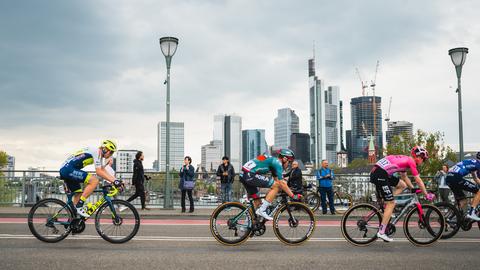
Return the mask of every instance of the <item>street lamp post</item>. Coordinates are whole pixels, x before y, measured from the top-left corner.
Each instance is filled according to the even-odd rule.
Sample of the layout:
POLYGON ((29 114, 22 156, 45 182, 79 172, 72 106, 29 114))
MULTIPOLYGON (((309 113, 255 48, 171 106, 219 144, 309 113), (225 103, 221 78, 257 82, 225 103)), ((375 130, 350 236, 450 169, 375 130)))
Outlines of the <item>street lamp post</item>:
POLYGON ((463 128, 462 111, 461 88, 461 78, 462 68, 465 62, 467 53, 468 53, 468 48, 462 47, 450 49, 449 54, 454 65, 456 69, 457 79, 458 87, 457 85, 458 101, 458 106, 459 128, 459 141, 460 155, 459 157, 462 161, 464 157, 463 138, 463 128))
POLYGON ((172 187, 171 183, 170 170, 170 74, 171 60, 176 51, 178 43, 178 38, 172 37, 163 37, 159 39, 161 50, 164 55, 166 60, 167 70, 167 77, 166 82, 167 86, 166 105, 166 150, 165 161, 166 177, 164 187, 164 209, 173 209, 172 187))

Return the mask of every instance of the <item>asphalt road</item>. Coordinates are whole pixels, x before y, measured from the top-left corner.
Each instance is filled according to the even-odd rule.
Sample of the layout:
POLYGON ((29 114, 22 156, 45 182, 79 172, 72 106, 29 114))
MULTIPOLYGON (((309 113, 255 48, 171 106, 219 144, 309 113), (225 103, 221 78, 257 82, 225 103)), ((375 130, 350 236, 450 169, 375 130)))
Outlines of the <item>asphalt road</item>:
POLYGON ((267 269, 404 269, 412 268, 419 269, 476 269, 480 263, 480 232, 476 227, 468 232, 461 232, 451 240, 439 242, 429 247, 422 248, 414 246, 405 239, 401 228, 395 235, 395 242, 389 243, 378 241, 367 247, 355 247, 346 242, 341 235, 339 227, 332 224, 318 226, 310 241, 300 246, 292 247, 284 245, 275 238, 269 226, 264 236, 250 239, 241 246, 229 247, 219 244, 212 238, 206 221, 165 220, 151 221, 149 225, 142 225, 138 235, 126 244, 110 244, 99 237, 92 225, 87 225, 86 231, 79 235, 71 236, 61 242, 54 244, 43 243, 33 237, 24 222, 12 220, 0 221, 0 269, 69 269, 73 268, 88 269, 244 269, 252 268, 267 269))

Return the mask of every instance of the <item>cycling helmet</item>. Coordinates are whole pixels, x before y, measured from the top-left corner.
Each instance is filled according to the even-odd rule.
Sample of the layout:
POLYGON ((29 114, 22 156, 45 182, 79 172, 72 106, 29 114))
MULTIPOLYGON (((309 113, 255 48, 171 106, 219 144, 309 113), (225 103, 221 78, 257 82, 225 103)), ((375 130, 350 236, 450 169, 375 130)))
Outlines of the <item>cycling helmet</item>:
POLYGON ((480 152, 477 152, 476 156, 477 157, 475 158, 480 160, 480 152))
POLYGON ((416 146, 412 148, 411 153, 412 157, 420 157, 424 159, 425 160, 429 158, 428 155, 428 151, 424 148, 420 146, 416 146))
POLYGON ((278 157, 281 158, 286 157, 290 160, 294 160, 295 159, 295 155, 294 155, 293 151, 287 148, 283 148, 278 151, 278 157))
POLYGON ((105 140, 103 141, 101 146, 105 148, 110 151, 115 152, 117 151, 117 147, 115 143, 111 140, 105 140))

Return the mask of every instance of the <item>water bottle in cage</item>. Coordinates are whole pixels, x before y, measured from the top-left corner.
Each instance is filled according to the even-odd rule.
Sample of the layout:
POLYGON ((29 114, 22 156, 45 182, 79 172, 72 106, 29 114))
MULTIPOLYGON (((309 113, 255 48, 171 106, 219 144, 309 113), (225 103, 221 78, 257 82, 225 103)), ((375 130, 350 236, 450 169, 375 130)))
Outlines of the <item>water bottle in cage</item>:
POLYGON ((371 196, 372 203, 373 202, 377 202, 377 198, 376 193, 372 193, 371 196))

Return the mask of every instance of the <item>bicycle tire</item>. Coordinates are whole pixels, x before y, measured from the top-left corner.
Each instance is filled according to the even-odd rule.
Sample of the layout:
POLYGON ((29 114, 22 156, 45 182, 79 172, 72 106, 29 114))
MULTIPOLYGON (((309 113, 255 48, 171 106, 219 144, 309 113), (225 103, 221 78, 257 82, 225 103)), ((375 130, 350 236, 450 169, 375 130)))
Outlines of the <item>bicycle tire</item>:
POLYGON ((379 209, 372 205, 367 203, 360 203, 350 208, 346 211, 342 217, 341 224, 341 228, 342 234, 347 241, 352 244, 356 246, 366 246, 372 243, 377 240, 377 236, 378 228, 381 223, 383 216, 379 210, 379 209), (350 232, 349 228, 353 221, 353 225, 352 228, 357 228, 363 236, 358 237, 354 237, 350 232), (349 217, 357 210, 359 210, 363 208, 366 213, 361 215, 360 217, 353 217, 352 221, 349 220, 349 217), (371 231, 374 233, 370 236, 366 237, 368 230, 368 226, 374 226, 371 231), (359 240, 364 238, 364 241, 359 240), (370 215, 371 217, 365 218, 370 215), (369 222, 373 219, 373 222, 369 222))
POLYGON ((210 217, 210 230, 213 237, 219 242, 224 245, 231 246, 239 245, 245 242, 249 237, 251 233, 252 227, 251 228, 253 217, 251 210, 244 211, 248 208, 244 204, 237 202, 227 202, 218 206, 213 212, 210 217), (239 214, 243 212, 246 214, 246 218, 247 226, 242 226, 243 230, 239 230, 244 234, 236 239, 229 239, 221 235, 217 223, 219 217, 222 212, 225 212, 225 214, 230 216, 227 222, 228 230, 227 232, 233 232, 235 236, 238 232, 236 222, 234 225, 236 229, 232 229, 228 223, 231 219, 235 217, 239 214), (236 207, 238 213, 233 211, 236 207))
POLYGON ((318 210, 320 206, 321 202, 321 199, 318 193, 313 192, 309 192, 305 197, 305 204, 309 206, 310 209, 314 212, 318 210))
MULTIPOLYGON (((115 208, 116 206, 115 215, 114 215, 110 205, 108 202, 106 202, 100 206, 95 217, 95 227, 99 235, 105 240, 111 243, 119 244, 127 242, 133 238, 137 233, 140 227, 140 217, 138 212, 134 206, 128 202, 123 200, 113 199, 111 205, 115 208), (105 222, 110 221, 113 224, 109 226, 114 228, 115 232, 121 231, 120 226, 124 225, 125 217, 133 216, 133 223, 132 229, 128 233, 128 234, 122 237, 117 236, 115 237, 106 232, 109 227, 103 229, 102 213, 105 211, 110 211, 105 215, 109 218, 105 218, 105 222), (122 205, 131 211, 131 214, 129 215, 125 212, 118 211, 119 207, 122 205)), ((128 222, 131 223, 125 225, 130 225, 132 222, 128 222)))
MULTIPOLYGON (((289 202, 286 204, 281 206, 275 213, 273 219, 273 229, 275 234, 279 240, 285 244, 290 245, 299 245, 307 241, 313 234, 315 230, 316 226, 316 222, 315 217, 313 212, 306 204, 298 202, 289 202), (280 229, 280 223, 279 219, 281 215, 288 208, 286 207, 290 208, 290 211, 295 210, 297 211, 301 209, 302 212, 307 215, 307 219, 305 225, 309 227, 306 233, 299 238, 295 240, 289 239, 284 235, 280 229)), ((288 220, 288 226, 291 228, 297 228, 299 224, 299 220, 295 218, 293 221, 290 216, 288 220)))
POLYGON ((441 237, 441 239, 448 239, 456 235, 460 228, 460 223, 462 219, 462 216, 456 207, 449 203, 445 202, 441 202, 434 204, 442 213, 444 215, 445 221, 445 226, 444 231, 441 237))
POLYGON ((405 218, 404 225, 404 232, 407 239, 413 244, 417 246, 428 246, 436 242, 442 235, 445 224, 445 221, 441 211, 436 207, 432 205, 428 205, 424 204, 426 205, 421 205, 424 214, 422 218, 426 224, 421 224, 420 219, 411 221, 411 219, 415 219, 415 213, 419 218, 419 212, 417 207, 411 209, 407 214, 405 218), (414 225, 413 227, 419 227, 421 230, 423 226, 432 237, 430 240, 422 241, 419 240, 423 238, 418 238, 413 236, 410 228, 410 224, 414 225), (432 233, 434 225, 432 227, 433 220, 431 220, 432 213, 434 213, 439 217, 434 220, 440 223, 437 225, 439 232, 432 233))
MULTIPOLYGON (((71 209, 64 201, 57 199, 52 198, 49 198, 38 201, 30 210, 28 216, 28 226, 32 234, 38 239, 44 242, 51 243, 55 243, 60 241, 66 238, 70 234, 71 230, 70 224, 74 217, 74 215, 71 209), (51 216, 56 215, 65 209, 65 212, 62 216, 62 222, 67 223, 64 225, 58 225, 58 227, 63 226, 65 230, 62 233, 55 237, 49 237, 42 234, 36 227, 37 220, 43 220, 47 219, 47 223, 45 223, 45 230, 58 230, 57 226, 52 222, 54 222, 51 216), (60 210, 54 211, 40 215, 36 210, 43 209, 47 209, 42 207, 46 207, 47 203, 56 204, 60 210)), ((54 218, 58 223, 58 217, 54 218)), ((41 221, 40 224, 44 224, 41 221)))
POLYGON ((343 192, 335 192, 334 195, 334 200, 332 201, 337 202, 338 200, 341 206, 342 207, 337 207, 335 204, 335 212, 338 214, 344 214, 353 204, 353 198, 350 194, 343 192))

